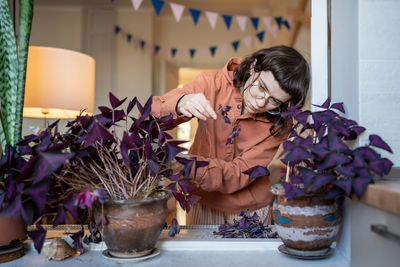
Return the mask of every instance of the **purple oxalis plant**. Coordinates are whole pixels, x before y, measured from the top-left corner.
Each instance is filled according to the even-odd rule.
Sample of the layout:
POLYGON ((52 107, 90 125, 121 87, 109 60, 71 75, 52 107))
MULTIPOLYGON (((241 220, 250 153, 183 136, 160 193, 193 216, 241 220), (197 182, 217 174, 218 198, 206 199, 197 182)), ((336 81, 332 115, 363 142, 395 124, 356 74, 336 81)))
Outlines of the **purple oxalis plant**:
POLYGON ((98 242, 102 240, 97 227, 107 223, 107 218, 100 216, 96 221, 92 212, 87 212, 109 199, 131 199, 147 197, 163 190, 170 190, 185 211, 189 211, 190 206, 200 198, 189 193, 195 187, 187 177, 193 167, 195 174, 199 167, 207 166, 207 162, 198 161, 194 158, 189 159, 176 156, 185 149, 179 146, 183 141, 174 141, 166 131, 174 126, 172 114, 161 118, 156 118, 150 114, 152 100, 151 96, 144 106, 134 97, 127 105, 126 109, 121 108, 127 98, 121 100, 110 93, 110 107, 103 106, 99 107, 101 113, 93 116, 78 116, 75 120, 68 122, 66 133, 62 134, 58 131, 58 121, 50 125, 38 135, 25 136, 15 147, 7 146, 5 154, 0 161, 0 177, 4 178, 4 182, 0 184, 0 212, 8 216, 21 216, 28 225, 36 224, 36 229, 27 233, 32 238, 36 249, 40 252, 43 244, 46 231, 40 224, 41 219, 50 215, 55 215, 53 226, 66 222, 69 215, 79 222, 88 224, 90 235, 85 237, 83 230, 72 234, 75 246, 82 252, 82 241, 98 242), (172 172, 170 165, 174 159, 184 165, 184 170, 177 175, 172 172), (121 126, 126 126, 120 139, 117 134, 116 129, 121 126), (129 115, 136 105, 140 116, 136 117, 129 115), (160 184, 164 179, 166 186, 160 184), (114 171, 125 176, 116 175, 114 171))
POLYGON ((373 179, 376 175, 383 176, 389 173, 393 164, 390 160, 381 156, 375 149, 379 148, 392 153, 391 148, 376 134, 370 134, 368 144, 356 147, 351 146, 349 142, 356 140, 366 129, 360 126, 353 120, 347 119, 339 113, 345 113, 343 103, 331 103, 329 98, 321 105, 313 105, 321 109, 317 111, 302 111, 299 106, 289 108, 288 112, 284 113, 282 117, 293 117, 294 125, 287 140, 283 143, 282 161, 287 165, 286 180, 281 182, 285 190, 285 194, 289 199, 309 193, 325 193, 325 199, 335 199, 345 196, 350 197, 354 193, 361 198, 368 184, 373 183, 373 179))

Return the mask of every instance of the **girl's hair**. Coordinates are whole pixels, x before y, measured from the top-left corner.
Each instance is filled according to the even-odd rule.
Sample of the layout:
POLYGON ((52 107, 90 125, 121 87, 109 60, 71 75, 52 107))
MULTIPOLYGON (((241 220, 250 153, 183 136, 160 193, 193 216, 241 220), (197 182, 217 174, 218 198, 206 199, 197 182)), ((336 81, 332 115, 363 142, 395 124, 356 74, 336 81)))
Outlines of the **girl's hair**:
MULTIPOLYGON (((291 96, 292 98, 280 106, 281 113, 287 111, 288 106, 303 105, 307 95, 310 79, 310 71, 308 63, 298 51, 288 46, 275 46, 268 48, 262 49, 245 58, 243 62, 234 70, 234 86, 240 89, 242 94, 245 89, 244 86, 246 82, 251 76, 250 72, 253 64, 255 61, 254 70, 255 73, 259 73, 263 71, 271 71, 275 79, 283 90, 291 96)), ((280 114, 274 115, 266 113, 267 118, 273 123, 274 123, 270 130, 271 135, 276 136, 282 134, 291 125, 291 121, 288 119, 283 119, 280 114)))

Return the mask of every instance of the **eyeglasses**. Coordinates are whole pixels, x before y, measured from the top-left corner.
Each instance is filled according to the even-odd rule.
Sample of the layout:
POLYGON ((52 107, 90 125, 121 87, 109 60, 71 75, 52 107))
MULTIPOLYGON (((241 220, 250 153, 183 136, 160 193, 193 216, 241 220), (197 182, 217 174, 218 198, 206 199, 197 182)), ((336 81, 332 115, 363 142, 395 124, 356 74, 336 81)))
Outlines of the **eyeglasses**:
POLYGON ((263 88, 259 83, 259 80, 257 83, 255 82, 250 85, 249 92, 252 97, 256 99, 261 100, 265 99, 265 106, 269 104, 277 107, 281 105, 283 103, 270 95, 269 96, 269 92, 267 88, 263 88))

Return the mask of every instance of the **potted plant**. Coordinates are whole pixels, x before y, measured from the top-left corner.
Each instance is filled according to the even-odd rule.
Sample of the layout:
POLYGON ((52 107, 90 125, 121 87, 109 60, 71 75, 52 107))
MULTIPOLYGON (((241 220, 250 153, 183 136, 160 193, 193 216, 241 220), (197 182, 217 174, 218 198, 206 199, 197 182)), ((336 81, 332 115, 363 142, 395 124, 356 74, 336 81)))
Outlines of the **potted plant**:
MULTIPOLYGON (((62 134, 57 130, 57 122, 51 125, 37 136, 33 135, 27 136, 18 143, 21 154, 9 147, 7 157, 2 159, 8 164, 7 169, 14 170, 13 179, 6 179, 8 189, 14 186, 13 194, 4 193, 0 203, 19 213, 31 222, 39 222, 42 217, 55 214, 54 226, 67 220, 69 214, 79 221, 88 225, 91 234, 85 237, 83 230, 72 234, 76 248, 82 251, 82 240, 98 242, 103 238, 111 255, 119 257, 138 257, 151 253, 165 223, 167 212, 166 202, 172 193, 184 209, 189 211, 191 204, 199 199, 189 193, 193 187, 186 175, 207 163, 175 156, 186 149, 178 146, 185 141, 175 141, 166 131, 174 125, 172 115, 161 118, 155 118, 150 113, 152 97, 142 106, 135 97, 128 105, 126 109, 118 109, 127 99, 120 100, 110 93, 111 107, 99 107, 101 114, 93 116, 80 116, 68 123, 66 133, 62 134), (169 165, 175 158, 185 166, 182 173, 173 173, 169 165), (120 139, 116 132, 119 123, 125 128, 120 139), (140 116, 136 118, 129 114, 136 105, 140 116), (33 215, 28 213, 27 203, 36 208, 33 215)), ((45 231, 39 224, 36 229, 27 234, 34 240, 36 249, 40 252, 44 241, 45 231)), ((171 234, 177 229, 172 227, 171 234)))
MULTIPOLYGON (((22 125, 22 113, 24 100, 25 82, 26 67, 28 48, 33 12, 33 0, 20 1, 19 12, 19 27, 18 44, 14 32, 13 21, 11 17, 7 0, 0 0, 0 70, 1 68, 0 78, 0 156, 5 155, 6 144, 14 146, 18 141, 21 135, 22 125)), ((25 239, 25 233, 26 225, 20 216, 9 216, 9 214, 3 212, 3 207, 0 206, 0 243, 0 247, 7 247, 11 242, 25 239)), ((0 184, 4 185, 5 178, 4 175, 0 175, 0 184)))
POLYGON ((270 190, 277 195, 273 205, 273 213, 277 231, 287 249, 307 251, 326 251, 335 240, 341 226, 341 217, 336 205, 342 203, 345 196, 350 198, 355 194, 358 198, 362 196, 368 184, 372 183, 375 175, 382 176, 389 173, 393 164, 389 159, 383 157, 374 149, 377 148, 392 152, 391 148, 377 135, 369 135, 369 144, 357 146, 355 142, 366 129, 360 126, 353 120, 348 119, 343 116, 345 112, 343 103, 331 103, 329 98, 321 105, 314 105, 321 109, 317 111, 303 111, 298 107, 292 107, 283 116, 293 116, 294 124, 288 138, 283 145, 282 160, 286 167, 286 179, 270 190))

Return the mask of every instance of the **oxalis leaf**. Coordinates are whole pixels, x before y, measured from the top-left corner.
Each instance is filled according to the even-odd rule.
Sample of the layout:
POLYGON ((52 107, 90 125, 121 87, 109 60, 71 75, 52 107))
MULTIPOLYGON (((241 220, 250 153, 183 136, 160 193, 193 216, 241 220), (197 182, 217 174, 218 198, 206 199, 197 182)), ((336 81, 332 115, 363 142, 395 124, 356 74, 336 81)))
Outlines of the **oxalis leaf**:
POLYGON ((254 180, 252 179, 258 178, 264 176, 269 176, 270 174, 269 170, 263 166, 257 165, 241 173, 249 175, 249 180, 254 180))

